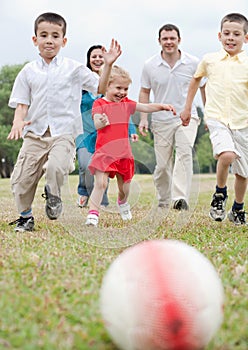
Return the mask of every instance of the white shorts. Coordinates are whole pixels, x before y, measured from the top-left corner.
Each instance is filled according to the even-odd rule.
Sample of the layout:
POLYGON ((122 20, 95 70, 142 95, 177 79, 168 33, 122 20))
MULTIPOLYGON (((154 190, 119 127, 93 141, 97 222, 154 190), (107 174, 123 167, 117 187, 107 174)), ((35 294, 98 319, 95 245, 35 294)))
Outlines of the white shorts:
POLYGON ((241 129, 237 130, 231 130, 225 125, 217 121, 212 120, 208 120, 207 124, 210 134, 210 139, 212 144, 213 152, 213 156, 218 159, 219 155, 224 152, 234 152, 237 156, 233 163, 231 167, 232 173, 237 174, 245 178, 248 178, 248 128, 241 129))

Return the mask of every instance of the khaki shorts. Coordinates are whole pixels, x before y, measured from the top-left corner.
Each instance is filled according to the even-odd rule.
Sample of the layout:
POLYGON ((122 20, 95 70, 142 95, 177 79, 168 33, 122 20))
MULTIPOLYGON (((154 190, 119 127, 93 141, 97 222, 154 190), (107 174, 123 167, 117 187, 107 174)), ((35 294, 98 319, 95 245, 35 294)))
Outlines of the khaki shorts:
POLYGON ((231 167, 232 173, 237 174, 245 178, 248 178, 248 128, 241 129, 237 130, 232 130, 222 123, 212 120, 208 120, 207 124, 210 134, 210 139, 212 144, 213 152, 213 156, 217 159, 220 154, 224 152, 234 152, 237 156, 233 163, 231 167))

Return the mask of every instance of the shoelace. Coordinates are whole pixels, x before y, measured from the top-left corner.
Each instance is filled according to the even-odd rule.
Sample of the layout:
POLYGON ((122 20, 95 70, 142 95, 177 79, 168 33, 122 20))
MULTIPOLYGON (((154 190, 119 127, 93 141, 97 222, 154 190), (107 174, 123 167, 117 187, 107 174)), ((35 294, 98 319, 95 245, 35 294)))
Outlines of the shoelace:
POLYGON ((26 222, 28 220, 26 219, 31 219, 29 218, 25 219, 27 218, 19 217, 19 218, 9 223, 9 225, 12 225, 20 223, 21 224, 26 222))
POLYGON ((218 197, 214 197, 212 204, 212 206, 218 210, 222 210, 223 208, 223 202, 224 200, 222 198, 218 197))
POLYGON ((46 194, 48 193, 43 193, 41 196, 47 200, 49 205, 51 206, 55 206, 62 201, 61 200, 59 197, 52 195, 46 194))
POLYGON ((239 210, 241 211, 234 211, 233 214, 234 212, 235 222, 237 219, 241 222, 239 223, 244 223, 246 222, 245 217, 246 212, 242 210, 243 211, 239 210))

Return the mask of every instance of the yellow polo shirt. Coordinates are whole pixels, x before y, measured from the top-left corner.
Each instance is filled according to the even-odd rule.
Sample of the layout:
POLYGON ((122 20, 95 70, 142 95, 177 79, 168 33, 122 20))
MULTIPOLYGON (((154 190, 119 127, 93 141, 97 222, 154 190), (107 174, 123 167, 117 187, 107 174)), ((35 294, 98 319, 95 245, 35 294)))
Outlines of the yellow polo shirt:
POLYGON ((205 120, 212 119, 220 121, 232 129, 242 129, 248 127, 248 56, 244 50, 232 58, 223 48, 221 51, 214 53, 206 54, 200 62, 194 75, 195 78, 204 77, 208 78, 206 86, 206 103, 204 111, 204 116, 205 120))

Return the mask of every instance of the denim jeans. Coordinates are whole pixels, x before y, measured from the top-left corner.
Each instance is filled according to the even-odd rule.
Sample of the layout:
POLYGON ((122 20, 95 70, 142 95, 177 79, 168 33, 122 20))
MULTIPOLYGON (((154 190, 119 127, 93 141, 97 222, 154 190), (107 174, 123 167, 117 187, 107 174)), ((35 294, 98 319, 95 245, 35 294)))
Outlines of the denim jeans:
MULTIPOLYGON (((94 186, 94 177, 90 172, 88 168, 88 166, 90 162, 92 157, 92 153, 88 152, 89 151, 85 148, 81 148, 77 149, 77 154, 79 169, 79 179, 78 190, 78 194, 82 196, 90 197, 92 191, 94 186)), ((108 187, 107 187, 104 193, 101 204, 105 206, 109 204, 109 202, 107 194, 108 187)))

